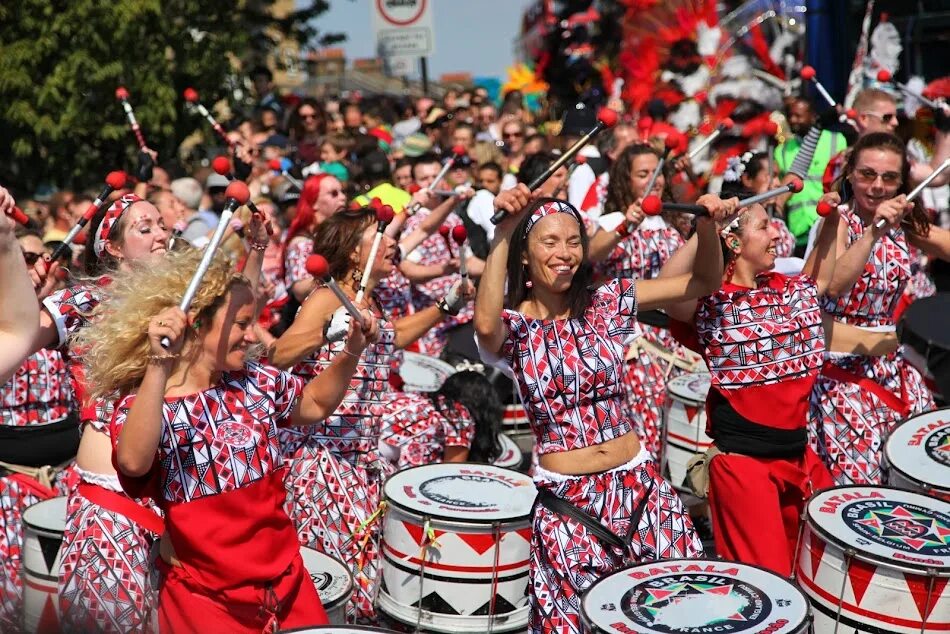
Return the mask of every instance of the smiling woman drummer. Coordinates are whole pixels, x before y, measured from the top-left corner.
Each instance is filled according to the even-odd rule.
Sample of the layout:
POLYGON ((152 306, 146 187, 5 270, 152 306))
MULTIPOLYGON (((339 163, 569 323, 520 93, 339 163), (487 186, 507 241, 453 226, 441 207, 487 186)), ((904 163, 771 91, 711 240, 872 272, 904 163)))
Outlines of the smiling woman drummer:
POLYGON ((701 545, 676 493, 660 476, 658 467, 646 454, 625 411, 621 379, 626 347, 638 336, 637 311, 699 297, 717 288, 722 265, 714 219, 731 211, 735 204, 710 195, 699 199, 713 217, 698 219, 699 249, 693 271, 665 280, 614 280, 592 289, 587 235, 577 210, 565 202, 543 198, 532 201, 531 192, 522 185, 496 197, 496 207, 508 213, 497 227, 476 302, 475 327, 483 358, 506 366, 516 382, 535 436, 541 460, 534 477, 539 490, 531 547, 530 607, 532 633, 578 633, 580 593, 602 576, 630 561, 702 555, 701 545))

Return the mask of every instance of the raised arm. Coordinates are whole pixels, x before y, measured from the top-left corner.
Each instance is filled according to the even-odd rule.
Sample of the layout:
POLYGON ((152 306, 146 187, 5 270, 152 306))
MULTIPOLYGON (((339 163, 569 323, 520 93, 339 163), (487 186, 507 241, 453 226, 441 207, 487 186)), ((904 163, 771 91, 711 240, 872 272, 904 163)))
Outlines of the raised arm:
POLYGON ((333 413, 346 395, 351 379, 357 368, 359 360, 366 346, 377 338, 378 332, 378 325, 374 317, 367 311, 362 311, 366 328, 362 328, 356 320, 350 320, 350 329, 343 349, 324 370, 306 385, 300 398, 291 413, 290 424, 296 426, 311 425, 321 422, 333 413))
POLYGON ((833 298, 839 297, 853 286, 862 273, 876 242, 892 227, 898 225, 907 205, 906 196, 902 195, 880 203, 873 219, 860 238, 848 245, 848 227, 846 223, 838 223, 836 252, 839 254, 831 281, 827 288, 827 294, 833 298), (876 224, 879 219, 884 219, 887 224, 882 228, 877 228, 876 224))
POLYGON ((511 234, 522 212, 531 201, 531 192, 523 183, 514 188, 501 193, 496 197, 494 203, 495 209, 507 211, 507 216, 496 227, 493 241, 480 282, 475 303, 474 326, 480 347, 493 354, 499 354, 506 336, 506 326, 500 317, 504 307, 505 291, 507 276, 507 263, 511 234))
POLYGON ((333 313, 341 304, 329 289, 318 289, 307 298, 289 328, 269 347, 269 357, 272 364, 279 368, 285 369, 295 365, 324 344, 324 333, 326 325, 333 313))
POLYGON ((602 228, 591 236, 588 254, 589 261, 594 262, 602 261, 611 254, 615 247, 641 223, 644 217, 640 204, 641 198, 628 206, 620 225, 612 231, 602 228))
MULTIPOLYGON (((709 211, 709 216, 698 216, 696 224, 695 249, 691 268, 684 272, 672 273, 675 267, 682 267, 684 262, 680 261, 660 276, 651 280, 637 280, 638 309, 642 311, 658 308, 673 309, 676 315, 669 313, 676 319, 687 321, 691 318, 681 314, 686 311, 675 310, 679 305, 712 293, 722 284, 723 264, 717 222, 732 214, 737 208, 738 200, 734 198, 724 201, 714 195, 704 195, 697 200, 697 204, 704 206, 709 211)), ((690 247, 688 242, 679 252, 690 247)))
POLYGON ((832 211, 821 220, 821 225, 815 245, 804 266, 802 272, 815 280, 817 288, 819 294, 824 294, 828 289, 834 275, 838 254, 840 217, 837 208, 841 198, 837 192, 830 192, 823 195, 821 201, 831 205, 832 211))
POLYGON ((39 306, 23 255, 14 233, 15 222, 5 214, 14 207, 14 200, 7 190, 0 186, 0 382, 6 382, 32 351, 32 343, 39 333, 39 306))
MULTIPOLYGON (((421 221, 417 227, 399 240, 399 245, 407 256, 427 238, 439 229, 461 200, 469 199, 471 192, 464 195, 457 194, 447 197, 439 204, 421 221)), ((413 197, 423 194, 427 190, 421 190, 413 197)))

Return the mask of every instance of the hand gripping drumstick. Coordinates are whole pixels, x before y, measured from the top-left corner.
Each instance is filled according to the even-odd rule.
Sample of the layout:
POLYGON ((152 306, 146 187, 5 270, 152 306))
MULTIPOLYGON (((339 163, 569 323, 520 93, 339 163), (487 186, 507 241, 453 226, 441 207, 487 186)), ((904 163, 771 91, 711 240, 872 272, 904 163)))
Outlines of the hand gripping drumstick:
POLYGON ((676 144, 676 141, 671 136, 667 136, 665 140, 663 152, 659 158, 658 162, 649 179, 646 187, 644 191, 648 193, 652 191, 655 184, 668 158, 671 151, 676 144))
POLYGON ((193 104, 201 115, 205 118, 217 134, 232 148, 239 145, 230 139, 222 127, 208 110, 199 100, 199 95, 195 89, 188 87, 183 92, 183 96, 186 101, 193 104))
POLYGON ((376 209, 377 229, 368 257, 366 268, 361 278, 357 294, 354 302, 358 303, 363 299, 383 236, 386 228, 393 219, 395 215, 391 205, 382 205, 376 209))
POLYGON ((109 197, 115 190, 120 189, 125 186, 127 179, 126 172, 119 170, 110 172, 106 177, 106 185, 94 201, 89 206, 82 216, 72 228, 60 244, 51 255, 51 260, 57 260, 62 256, 68 246, 73 242, 77 235, 86 225, 92 217, 104 207, 109 197))
POLYGON ((458 246, 459 250, 460 266, 459 272, 462 278, 465 280, 468 276, 465 253, 464 252, 464 245, 467 238, 467 229, 462 225, 457 225, 452 229, 451 234, 452 238, 458 246))
MULTIPOLYGON (((950 166, 950 158, 947 158, 935 169, 916 187, 908 194, 907 201, 912 202, 922 193, 924 189, 944 171, 950 166)), ((876 228, 881 229, 888 223, 882 218, 875 223, 876 228)))
MULTIPOLYGON (((216 253, 223 239, 225 231, 229 228, 231 218, 235 210, 246 203, 250 197, 250 193, 246 184, 241 181, 232 181, 228 186, 225 193, 227 200, 215 230, 203 253, 202 258, 178 306, 183 312, 187 312, 216 253)), ((166 350, 170 345, 170 341, 167 337, 163 337, 160 343, 166 350)))
POLYGON ((144 151, 147 147, 143 134, 134 114, 134 112, 128 100, 130 95, 125 86, 119 86, 115 92, 116 98, 120 101, 131 128, 136 137, 140 149, 144 151))
MULTIPOLYGON (((823 85, 817 78, 816 71, 812 66, 807 65, 802 67, 800 74, 801 78, 807 81, 812 81, 823 99, 833 108, 838 108, 838 104, 828 92, 823 85)), ((839 122, 853 121, 857 113, 853 109, 849 109, 847 112, 840 114, 838 118, 839 122)))
POLYGON ((306 265, 306 269, 310 274, 319 279, 332 291, 341 302, 349 314, 360 323, 361 327, 366 327, 363 316, 352 302, 342 290, 334 279, 328 274, 328 264, 324 257, 315 253, 307 258, 306 265))
MULTIPOLYGON (((566 151, 541 174, 526 186, 533 192, 552 176, 555 172, 572 159, 581 149, 592 141, 600 132, 615 125, 618 119, 618 115, 615 111, 605 108, 601 108, 597 115, 598 120, 596 125, 566 151)), ((504 219, 506 215, 505 210, 499 210, 491 217, 491 222, 496 225, 504 219)))
POLYGON ((13 206, 5 212, 7 216, 13 219, 13 221, 21 225, 28 225, 29 219, 26 215, 18 206, 13 206))
POLYGON ((893 80, 891 72, 886 69, 880 69, 877 74, 877 80, 882 83, 891 83, 906 95, 915 98, 923 103, 933 110, 941 109, 945 112, 950 112, 950 106, 928 98, 921 94, 909 88, 906 84, 893 80))
POLYGON ((735 123, 729 118, 724 118, 719 124, 716 129, 692 150, 688 152, 687 156, 692 161, 724 132, 732 128, 735 123))
MULTIPOLYGON (((701 205, 663 202, 655 194, 645 198, 642 203, 641 208, 646 215, 653 216, 658 215, 662 210, 683 212, 700 216, 708 216, 708 210, 701 205)), ((762 202, 771 198, 791 192, 796 193, 802 190, 803 182, 797 178, 782 186, 744 199, 739 199, 739 208, 762 202)))
POLYGON ((268 162, 268 167, 273 171, 278 173, 287 179, 290 184, 298 190, 302 192, 303 184, 289 173, 288 169, 289 165, 285 167, 284 160, 274 158, 268 162))
MULTIPOLYGON (((215 172, 229 179, 230 181, 235 182, 235 178, 231 169, 231 161, 224 155, 215 157, 212 161, 212 167, 215 172)), ((258 209, 254 203, 249 200, 245 203, 249 210, 263 222, 264 216, 258 209)), ((273 235, 273 229, 268 222, 267 229, 268 235, 273 235)))

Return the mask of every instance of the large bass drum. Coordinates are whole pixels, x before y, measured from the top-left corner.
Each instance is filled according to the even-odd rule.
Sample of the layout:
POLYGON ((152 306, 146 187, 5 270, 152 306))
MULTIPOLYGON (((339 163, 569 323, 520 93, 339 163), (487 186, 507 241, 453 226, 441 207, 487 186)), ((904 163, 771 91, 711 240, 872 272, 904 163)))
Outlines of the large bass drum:
POLYGON ((950 409, 941 409, 913 417, 902 423, 893 430, 886 441, 884 451, 888 481, 890 485, 919 492, 950 501, 950 409))

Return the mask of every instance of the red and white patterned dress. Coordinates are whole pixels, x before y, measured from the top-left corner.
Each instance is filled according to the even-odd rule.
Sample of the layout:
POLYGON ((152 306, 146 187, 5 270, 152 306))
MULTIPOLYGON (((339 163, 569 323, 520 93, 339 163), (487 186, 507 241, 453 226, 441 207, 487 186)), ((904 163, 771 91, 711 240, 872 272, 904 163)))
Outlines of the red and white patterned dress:
POLYGON ((288 293, 297 281, 308 280, 312 278, 311 274, 306 269, 306 263, 307 259, 313 252, 313 240, 305 236, 296 236, 287 246, 284 256, 284 286, 288 293))
MULTIPOLYGON (((77 408, 72 387, 72 382, 62 355, 58 350, 43 349, 30 356, 0 389, 0 427, 16 436, 34 431, 41 426, 57 430, 57 439, 64 432, 78 440, 78 421, 74 415, 77 408)), ((56 496, 65 496, 78 480, 73 462, 54 474, 50 488, 29 475, 12 473, 0 468, 0 631, 18 629, 23 615, 21 565, 23 535, 22 514, 29 506, 56 496)), ((73 456, 60 452, 55 455, 32 456, 27 461, 0 449, 3 461, 28 466, 45 465, 56 468, 73 456)), ((70 455, 76 449, 74 445, 63 450, 70 455)))
MULTIPOLYGON (((876 357, 830 353, 829 364, 833 365, 819 379, 812 394, 810 421, 811 441, 838 484, 865 483, 882 483, 881 460, 883 443, 891 429, 905 417, 934 408, 933 398, 918 371, 909 364, 899 350, 888 355, 876 357), (853 380, 842 380, 825 375, 837 369, 866 382, 862 384, 853 380), (882 391, 892 396, 875 394, 882 391), (900 400, 888 404, 894 397, 900 400)), ((876 242, 863 271, 853 286, 836 300, 824 297, 823 309, 838 321, 863 328, 892 329, 894 312, 911 277, 911 265, 906 237, 901 228, 891 230, 876 242)), ((848 244, 852 244, 863 235, 865 228, 860 218, 851 210, 842 215, 848 227, 848 244)))
MULTIPOLYGON (((160 630, 169 632, 198 631, 258 632, 317 623, 326 619, 309 574, 304 569, 292 522, 285 512, 284 468, 278 438, 278 427, 287 424, 305 385, 301 379, 266 365, 247 363, 242 371, 223 373, 218 384, 193 394, 165 397, 162 407, 162 429, 152 470, 142 477, 119 476, 124 488, 132 495, 155 498, 165 513, 165 530, 181 566, 163 565, 159 604, 160 630)), ((133 393, 117 403, 112 423, 113 444, 120 446, 122 430, 136 397, 133 393)))
POLYGON ((770 218, 770 224, 779 232, 780 236, 776 246, 776 256, 785 258, 794 256, 793 255, 796 244, 794 235, 792 234, 783 220, 776 217, 770 218))
MULTIPOLYGON (((380 413, 390 394, 389 380, 394 349, 395 332, 390 322, 381 319, 377 342, 365 349, 343 400, 337 410, 320 425, 280 430, 280 439, 284 456, 290 467, 286 480, 288 513, 294 522, 300 544, 331 555, 350 566, 357 583, 352 600, 347 607, 348 618, 374 619, 375 601, 379 580, 378 555, 379 523, 370 520, 379 507, 381 481, 383 470, 379 455, 380 413)), ((345 341, 338 341, 322 348, 295 366, 292 371, 297 376, 307 380, 320 373, 342 351, 345 341)))
MULTIPOLYGON (((677 368, 670 369, 667 363, 641 348, 638 354, 625 363, 623 379, 627 406, 631 411, 636 430, 641 442, 654 459, 658 458, 662 450, 662 417, 667 399, 667 380, 681 373, 677 368)), ((603 279, 621 278, 652 279, 658 276, 662 267, 685 242, 680 234, 660 217, 646 218, 630 235, 622 239, 606 259, 595 266, 596 273, 603 279)), ((644 339, 676 354, 680 353, 680 345, 667 330, 646 324, 640 324, 644 339)))
POLYGON ((470 447, 475 429, 475 423, 466 407, 458 403, 449 403, 443 396, 412 393, 399 393, 384 404, 380 415, 381 421, 380 452, 385 456, 388 452, 393 470, 443 462, 445 447, 470 447))
POLYGON ((707 398, 708 432, 722 452, 710 462, 710 507, 717 553, 726 559, 761 565, 783 576, 791 575, 802 508, 813 490, 832 485, 830 474, 807 444, 806 429, 810 395, 823 363, 825 338, 816 283, 806 275, 788 277, 774 272, 758 276, 756 289, 725 283, 717 292, 701 300, 695 317, 697 338, 711 376, 711 388, 707 398))
MULTIPOLYGON (((139 507, 141 501, 132 500, 122 491, 116 476, 89 472, 76 467, 80 477, 79 487, 70 489, 61 557, 59 588, 60 617, 63 628, 68 631, 94 631, 107 633, 150 632, 155 600, 149 577, 150 573, 151 547, 157 535, 124 514, 89 500, 82 492, 89 487, 106 492, 139 507)), ((61 348, 70 334, 89 324, 91 313, 101 300, 101 289, 85 285, 76 285, 55 293, 44 300, 44 307, 53 319, 59 333, 59 341, 61 348)), ((81 408, 80 423, 107 433, 112 414, 112 401, 99 401, 81 408)), ((66 355, 79 392, 82 384, 81 374, 74 360, 66 355)))
MULTIPOLYGON (((473 317, 473 303, 469 302, 457 316, 446 315, 441 322, 427 332, 418 342, 418 352, 429 356, 439 357, 447 344, 447 331, 456 326, 470 322, 473 317)), ((442 265, 449 262, 452 257, 458 257, 458 248, 454 245, 450 248, 446 241, 440 234, 436 233, 427 238, 403 259, 424 266, 442 265)), ((460 277, 456 274, 438 277, 421 284, 412 284, 411 295, 413 307, 417 311, 433 305, 446 296, 453 285, 460 277)), ((431 212, 425 208, 406 220, 402 235, 406 236, 419 226, 423 219, 431 212)), ((463 224, 460 218, 454 214, 449 216, 443 224, 451 229, 463 224)))
MULTIPOLYGON (((635 281, 626 279, 611 281, 595 291, 591 305, 581 319, 536 320, 510 309, 501 314, 507 330, 500 357, 511 371, 542 455, 593 446, 634 432, 634 425, 628 416, 622 382, 625 350, 640 332, 636 319, 635 281)), ((643 450, 629 463, 603 473, 569 477, 536 467, 535 484, 587 512, 618 536, 626 536, 636 560, 702 556, 702 546, 676 492, 660 476, 656 465, 643 450)), ((538 505, 534 513, 529 593, 531 631, 537 633, 579 633, 580 595, 590 584, 623 566, 623 554, 602 543, 581 524, 538 505)), ((494 362, 489 354, 485 361, 494 362)))

